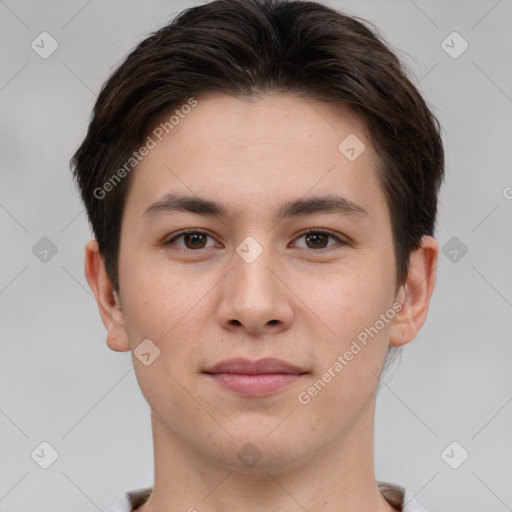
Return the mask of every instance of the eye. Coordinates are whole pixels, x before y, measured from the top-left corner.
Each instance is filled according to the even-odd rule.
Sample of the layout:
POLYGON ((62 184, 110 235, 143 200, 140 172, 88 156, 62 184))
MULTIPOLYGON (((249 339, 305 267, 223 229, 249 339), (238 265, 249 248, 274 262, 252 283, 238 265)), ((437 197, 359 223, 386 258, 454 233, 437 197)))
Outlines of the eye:
MULTIPOLYGON (((198 250, 213 247, 216 245, 205 246, 207 238, 212 238, 207 232, 196 229, 188 229, 178 233, 164 243, 164 245, 176 245, 181 248, 187 250, 198 250), (176 241, 182 238, 184 245, 177 244, 176 241)), ((298 248, 315 250, 313 252, 321 252, 324 250, 330 250, 329 248, 337 243, 327 245, 330 238, 343 245, 347 245, 344 241, 329 231, 311 228, 299 236, 297 240, 304 238, 308 246, 298 248)))
POLYGON ((211 238, 209 234, 203 231, 195 229, 183 230, 185 231, 180 232, 167 241, 166 241, 164 245, 171 245, 175 244, 182 248, 192 250, 196 250, 200 249, 209 248, 205 244, 207 238, 210 237, 211 238), (184 246, 175 243, 179 238, 183 238, 184 246))
POLYGON ((320 252, 325 249, 331 250, 328 248, 337 244, 325 245, 328 243, 328 239, 331 238, 343 245, 347 244, 342 239, 330 232, 322 230, 312 228, 305 231, 307 232, 301 234, 296 240, 304 238, 309 247, 304 247, 307 249, 312 249, 316 252, 320 252))

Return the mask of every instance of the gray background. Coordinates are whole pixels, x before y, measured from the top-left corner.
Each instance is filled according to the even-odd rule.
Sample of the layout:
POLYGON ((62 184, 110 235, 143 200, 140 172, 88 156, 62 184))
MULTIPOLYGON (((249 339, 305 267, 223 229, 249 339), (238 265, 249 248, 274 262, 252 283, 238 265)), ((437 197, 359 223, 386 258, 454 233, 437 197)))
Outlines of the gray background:
MULTIPOLYGON (((105 344, 105 331, 83 274, 84 243, 91 237, 86 218, 71 178, 67 162, 83 137, 99 87, 131 48, 181 9, 194 5, 192 1, 0 1, 0 48, 1 163, 0 216, 2 231, 0 278, 1 342, 0 374, 0 511, 28 511, 106 510, 124 491, 153 484, 153 459, 149 409, 139 390, 129 353, 111 352, 105 344), (54 447, 59 457, 48 469, 42 469, 30 455, 44 440, 54 447), (49 32, 60 46, 45 60, 30 47, 43 30, 49 32), (44 258, 37 243, 46 236, 58 249, 44 258)), ((504 511, 512 509, 512 338, 512 187, 511 154, 512 74, 512 0, 451 1, 331 1, 326 4, 375 23, 409 68, 442 124, 447 158, 447 175, 440 200, 438 239, 447 255, 441 253, 437 284, 428 320, 415 341, 405 348, 400 366, 379 392, 376 420, 376 477, 406 486, 429 511, 504 511), (458 58, 451 57, 441 45, 454 30, 470 45, 458 58), (461 462, 462 449, 470 455, 456 470, 449 466, 461 462), (452 441, 459 443, 453 450, 441 454, 452 441)), ((450 52, 460 52, 462 40, 449 38, 450 52)))

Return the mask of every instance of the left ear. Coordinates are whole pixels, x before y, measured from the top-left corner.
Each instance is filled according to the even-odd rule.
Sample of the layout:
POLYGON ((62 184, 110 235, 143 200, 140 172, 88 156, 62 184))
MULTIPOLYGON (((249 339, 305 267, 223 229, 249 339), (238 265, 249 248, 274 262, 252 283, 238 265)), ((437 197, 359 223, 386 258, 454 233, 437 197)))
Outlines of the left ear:
POLYGON ((403 306, 396 315, 390 332, 389 343, 394 346, 404 345, 414 339, 426 318, 435 283, 439 249, 437 242, 432 236, 424 235, 421 241, 421 246, 410 254, 410 262, 406 282, 400 287, 395 300, 403 306))

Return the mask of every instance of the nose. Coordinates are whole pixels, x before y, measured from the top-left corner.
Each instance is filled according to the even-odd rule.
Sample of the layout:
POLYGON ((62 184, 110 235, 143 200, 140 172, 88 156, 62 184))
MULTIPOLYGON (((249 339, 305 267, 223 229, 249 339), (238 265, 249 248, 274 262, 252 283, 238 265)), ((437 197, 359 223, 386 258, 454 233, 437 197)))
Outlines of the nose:
POLYGON ((294 313, 291 301, 293 294, 286 284, 286 278, 283 268, 278 259, 274 257, 271 250, 265 248, 261 254, 252 262, 247 261, 237 253, 233 253, 233 264, 230 271, 226 275, 222 283, 222 296, 218 311, 218 319, 223 328, 228 330, 243 329, 251 335, 277 333, 288 329, 293 320, 294 313))

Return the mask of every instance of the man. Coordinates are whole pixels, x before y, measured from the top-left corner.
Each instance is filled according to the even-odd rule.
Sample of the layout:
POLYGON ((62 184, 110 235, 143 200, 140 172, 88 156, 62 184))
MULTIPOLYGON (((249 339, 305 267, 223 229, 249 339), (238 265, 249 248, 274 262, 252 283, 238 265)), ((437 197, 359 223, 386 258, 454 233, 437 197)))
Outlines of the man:
POLYGON ((155 463, 155 486, 126 493, 112 511, 293 511, 297 510, 378 512, 425 510, 401 487, 376 481, 373 466, 373 424, 378 381, 392 352, 412 340, 424 323, 435 281, 438 246, 433 236, 444 157, 438 122, 401 68, 399 61, 375 33, 357 20, 314 2, 263 0, 218 0, 184 11, 175 20, 142 42, 107 81, 96 103, 87 136, 71 161, 95 236, 86 246, 85 272, 106 327, 108 347, 116 351, 132 351, 134 367, 141 390, 151 408, 155 463))

